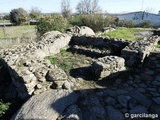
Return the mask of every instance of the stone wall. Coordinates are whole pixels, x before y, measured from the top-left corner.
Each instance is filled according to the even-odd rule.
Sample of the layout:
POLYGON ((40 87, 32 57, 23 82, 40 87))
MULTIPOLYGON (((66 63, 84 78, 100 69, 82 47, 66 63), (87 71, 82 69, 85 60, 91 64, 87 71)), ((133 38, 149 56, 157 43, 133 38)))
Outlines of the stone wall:
POLYGON ((43 58, 49 55, 53 55, 59 53, 61 49, 65 47, 69 44, 71 37, 70 35, 58 33, 54 34, 54 32, 50 32, 46 34, 45 33, 45 38, 48 37, 46 38, 48 39, 43 39, 37 42, 33 42, 26 45, 20 46, 15 46, 14 48, 2 50, 0 52, 0 56, 2 57, 3 65, 7 68, 12 79, 12 81, 17 90, 19 94, 19 97, 23 98, 27 98, 29 95, 34 94, 38 94, 44 91, 45 91, 51 87, 56 88, 60 86, 62 87, 65 82, 67 82, 68 78, 65 72, 56 66, 51 65, 49 61, 43 58), (55 73, 53 75, 49 74, 51 73, 55 73))
POLYGON ((69 34, 62 34, 57 31, 53 31, 47 33, 42 36, 40 41, 29 43, 27 45, 17 46, 13 48, 2 50, 0 51, 1 61, 3 61, 3 64, 9 72, 13 83, 18 92, 19 97, 26 98, 30 95, 35 94, 39 94, 51 88, 61 88, 70 89, 75 84, 69 83, 69 77, 63 70, 59 68, 55 65, 51 65, 50 61, 43 58, 50 55, 54 55, 60 52, 60 49, 64 48, 69 45, 72 52, 77 52, 81 51, 82 54, 91 54, 95 57, 93 62, 91 66, 93 72, 95 76, 98 76, 98 78, 103 78, 119 72, 120 71, 125 70, 125 66, 134 67, 138 67, 142 64, 144 60, 150 53, 153 50, 159 39, 157 36, 148 38, 148 40, 144 41, 139 41, 133 42, 127 41, 120 39, 112 39, 100 37, 92 36, 73 36, 69 34))
POLYGON ((149 57, 150 52, 154 50, 155 46, 158 42, 159 41, 159 37, 157 36, 151 36, 153 37, 149 37, 147 40, 143 41, 142 40, 140 41, 136 41, 132 42, 121 51, 121 58, 122 56, 125 60, 125 62, 126 66, 131 67, 136 67, 141 68, 144 60, 148 55, 149 57))
POLYGON ((103 52, 104 54, 108 53, 109 55, 109 53, 113 55, 120 55, 120 51, 127 46, 128 46, 129 42, 130 41, 126 41, 122 39, 110 38, 112 39, 104 37, 88 36, 73 36, 70 43, 70 47, 74 47, 73 48, 76 46, 74 45, 79 46, 83 49, 82 45, 83 47, 84 45, 86 49, 86 47, 91 49, 90 50, 90 51, 94 51, 94 49, 96 49, 101 50, 98 52, 103 52))
POLYGON ((101 79, 111 75, 114 73, 118 73, 118 72, 126 70, 125 65, 125 60, 123 58, 115 56, 108 56, 100 58, 99 58, 93 62, 91 66, 92 68, 93 74, 94 74, 96 78, 101 79))

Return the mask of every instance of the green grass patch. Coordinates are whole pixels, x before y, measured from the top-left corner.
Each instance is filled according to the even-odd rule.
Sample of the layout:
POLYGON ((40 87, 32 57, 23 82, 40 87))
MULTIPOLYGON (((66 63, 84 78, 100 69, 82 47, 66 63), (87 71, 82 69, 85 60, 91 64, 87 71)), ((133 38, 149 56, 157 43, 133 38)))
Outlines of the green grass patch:
MULTIPOLYGON (((5 20, 5 23, 10 23, 10 20, 5 20)), ((2 23, 3 25, 4 21, 2 20, 0 20, 0 25, 2 23)))
POLYGON ((1 101, 0 102, 0 117, 2 117, 9 108, 10 104, 11 103, 5 103, 1 101))
POLYGON ((134 34, 141 31, 141 30, 134 28, 119 28, 115 30, 114 31, 102 34, 104 37, 106 35, 110 37, 111 38, 119 38, 127 40, 140 40, 140 38, 135 36, 134 34))
POLYGON ((51 64, 55 64, 62 69, 63 69, 68 75, 70 71, 73 67, 72 61, 73 62, 70 58, 71 54, 72 53, 70 53, 65 50, 61 50, 60 53, 57 54, 53 56, 49 56, 44 59, 49 59, 51 63, 51 64))
POLYGON ((157 43, 156 48, 160 48, 160 44, 158 44, 157 43))
POLYGON ((46 59, 50 60, 51 64, 56 64, 57 66, 58 67, 64 70, 68 75, 70 74, 70 70, 72 69, 81 67, 85 64, 86 64, 85 62, 87 61, 91 63, 91 59, 90 58, 86 58, 86 56, 84 55, 80 55, 75 53, 74 55, 73 53, 66 51, 68 50, 61 50, 60 53, 57 54, 53 56, 49 56, 44 59, 46 59))

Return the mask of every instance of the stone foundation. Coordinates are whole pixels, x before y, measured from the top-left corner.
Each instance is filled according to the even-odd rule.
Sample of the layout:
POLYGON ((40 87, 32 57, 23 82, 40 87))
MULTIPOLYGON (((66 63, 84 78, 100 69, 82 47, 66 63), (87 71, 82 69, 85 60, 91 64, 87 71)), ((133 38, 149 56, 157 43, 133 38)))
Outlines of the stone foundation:
POLYGON ((54 88, 61 87, 62 89, 63 84, 66 84, 68 77, 64 71, 56 66, 51 64, 49 60, 45 60, 44 57, 51 55, 53 55, 59 53, 61 49, 65 47, 69 44, 71 38, 72 37, 66 34, 56 33, 53 37, 49 31, 49 34, 45 34, 46 37, 47 35, 47 39, 42 39, 41 41, 29 43, 29 44, 21 46, 17 46, 11 49, 7 49, 3 50, 0 51, 0 54, 3 60, 3 64, 8 70, 11 77, 12 81, 18 92, 20 98, 28 98, 29 95, 35 94, 39 94, 49 89, 50 89, 50 87, 54 88), (55 76, 53 77, 50 75, 51 71, 55 76), (59 72, 58 73, 58 74, 55 73, 59 72))
POLYGON ((2 50, 0 52, 1 59, 2 57, 3 64, 9 72, 13 83, 17 90, 20 98, 26 98, 30 95, 35 94, 39 94, 51 88, 61 88, 70 89, 71 85, 75 84, 68 84, 69 77, 63 70, 59 68, 55 65, 51 65, 50 61, 43 59, 47 56, 52 55, 59 53, 61 49, 69 45, 72 51, 75 51, 79 53, 80 50, 82 54, 93 54, 94 60, 91 66, 93 72, 95 76, 99 78, 103 78, 119 72, 120 71, 125 70, 125 66, 134 67, 140 67, 145 59, 150 53, 153 50, 159 39, 158 37, 151 37, 147 39, 149 40, 143 41, 139 41, 133 42, 127 41, 120 39, 111 39, 99 37, 91 36, 72 36, 68 34, 62 34, 58 32, 49 32, 44 35, 40 41, 30 43, 26 45, 19 46, 13 47, 15 48, 2 50))
POLYGON ((158 42, 159 41, 159 37, 155 36, 151 37, 144 41, 138 41, 132 42, 121 51, 121 57, 123 57, 124 58, 126 62, 125 61, 126 66, 131 67, 136 67, 141 68, 142 65, 145 58, 146 57, 150 55, 150 52, 154 50, 155 46, 158 42))

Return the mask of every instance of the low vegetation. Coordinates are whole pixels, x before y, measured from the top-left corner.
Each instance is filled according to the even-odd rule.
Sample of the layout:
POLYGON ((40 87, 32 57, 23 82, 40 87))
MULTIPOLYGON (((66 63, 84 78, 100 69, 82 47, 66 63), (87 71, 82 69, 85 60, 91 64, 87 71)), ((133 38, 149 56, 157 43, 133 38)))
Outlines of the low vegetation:
POLYGON ((56 30, 61 32, 65 32, 66 28, 68 27, 68 23, 67 21, 62 15, 58 14, 53 14, 50 16, 45 16, 41 18, 40 19, 39 21, 37 31, 38 29, 38 33, 40 36, 49 31, 51 31, 56 30))
POLYGON ((112 38, 119 38, 127 40, 138 40, 141 38, 136 37, 134 34, 141 31, 141 30, 134 28, 119 28, 115 30, 114 31, 102 34, 104 37, 106 35, 112 38))
POLYGON ((137 25, 137 27, 146 28, 152 28, 153 26, 151 22, 149 21, 143 21, 143 22, 137 25))
POLYGON ((0 102, 0 117, 2 117, 9 108, 10 104, 11 103, 5 103, 1 101, 0 102))
POLYGON ((127 21, 128 20, 119 20, 118 22, 118 26, 121 27, 133 28, 135 26, 135 22, 131 20, 127 21))
MULTIPOLYGON (((34 36, 35 36, 35 26, 34 25, 28 26, 29 25, 26 25, 22 26, 14 26, 6 27, 6 31, 5 29, 7 37, 8 38, 30 38, 34 36)), ((2 27, 0 27, 0 38, 5 38, 6 36, 4 34, 4 28, 2 27)))
POLYGON ((159 42, 156 46, 156 48, 160 48, 160 44, 159 42))
POLYGON ((105 15, 105 16, 100 14, 97 14, 93 15, 77 15, 69 19, 69 23, 73 26, 75 25, 80 26, 87 26, 91 28, 95 32, 101 31, 103 28, 104 27, 106 27, 116 23, 117 21, 116 17, 114 17, 110 15, 105 15))
POLYGON ((57 54, 53 56, 49 56, 44 59, 49 59, 51 63, 51 64, 55 64, 62 69, 69 75, 70 74, 70 70, 76 68, 77 68, 87 63, 86 62, 86 61, 91 62, 91 59, 90 58, 86 58, 86 56, 84 55, 80 55, 75 53, 75 54, 72 53, 66 50, 61 50, 60 53, 57 54))
POLYGON ((5 48, 10 48, 15 45, 24 44, 28 43, 29 42, 34 41, 36 37, 35 26, 31 25, 33 26, 29 26, 27 25, 25 26, 14 26, 6 27, 5 32, 6 30, 6 34, 4 34, 4 28, 2 27, 0 27, 0 49, 5 48))
MULTIPOLYGON (((3 25, 4 21, 4 20, 0 20, 0 24, 3 25)), ((5 20, 5 24, 6 23, 10 23, 10 20, 5 20)))

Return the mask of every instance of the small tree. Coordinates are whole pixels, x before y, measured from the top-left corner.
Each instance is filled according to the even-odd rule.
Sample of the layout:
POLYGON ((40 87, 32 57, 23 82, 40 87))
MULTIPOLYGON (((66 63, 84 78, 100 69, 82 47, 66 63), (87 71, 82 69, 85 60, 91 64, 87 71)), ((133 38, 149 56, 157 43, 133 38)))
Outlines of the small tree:
POLYGON ((62 0, 61 5, 61 10, 63 17, 68 18, 69 18, 71 14, 70 1, 68 0, 62 0))
POLYGON ((26 11, 22 8, 17 8, 19 9, 15 9, 11 10, 9 17, 10 15, 10 21, 16 25, 19 25, 27 21, 28 19, 28 15, 26 11))
POLYGON ((76 11, 77 9, 77 13, 82 14, 92 14, 101 12, 101 9, 98 4, 99 0, 92 0, 94 1, 88 0, 82 0, 77 4, 76 11))
POLYGON ((30 14, 29 14, 32 20, 33 19, 38 19, 41 12, 42 11, 37 8, 39 7, 32 7, 30 11, 30 14))

